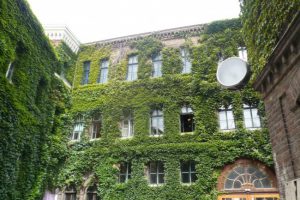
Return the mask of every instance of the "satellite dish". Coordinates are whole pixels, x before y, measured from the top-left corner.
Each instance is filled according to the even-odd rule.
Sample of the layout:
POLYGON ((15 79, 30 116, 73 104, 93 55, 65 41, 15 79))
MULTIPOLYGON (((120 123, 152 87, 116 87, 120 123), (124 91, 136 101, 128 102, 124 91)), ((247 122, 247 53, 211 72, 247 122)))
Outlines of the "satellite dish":
POLYGON ((238 57, 231 57, 223 61, 218 65, 217 74, 216 74, 218 82, 223 86, 227 88, 236 89, 242 87, 248 80, 250 73, 249 74, 250 71, 246 61, 238 57))

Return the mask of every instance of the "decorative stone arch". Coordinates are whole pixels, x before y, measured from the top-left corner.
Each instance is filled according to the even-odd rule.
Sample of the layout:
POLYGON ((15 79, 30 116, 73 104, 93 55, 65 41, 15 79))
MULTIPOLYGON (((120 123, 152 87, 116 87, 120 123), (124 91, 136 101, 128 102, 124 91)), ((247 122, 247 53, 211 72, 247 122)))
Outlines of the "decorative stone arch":
POLYGON ((272 170, 261 162, 248 159, 239 159, 232 164, 226 165, 223 169, 218 179, 218 183, 217 188, 219 192, 228 195, 223 197, 218 199, 256 199, 248 197, 249 195, 256 196, 263 195, 274 196, 275 200, 278 196, 278 187, 275 174, 272 170), (234 196, 235 198, 227 198, 230 196, 234 196), (242 196, 238 198, 236 198, 237 196, 242 196))

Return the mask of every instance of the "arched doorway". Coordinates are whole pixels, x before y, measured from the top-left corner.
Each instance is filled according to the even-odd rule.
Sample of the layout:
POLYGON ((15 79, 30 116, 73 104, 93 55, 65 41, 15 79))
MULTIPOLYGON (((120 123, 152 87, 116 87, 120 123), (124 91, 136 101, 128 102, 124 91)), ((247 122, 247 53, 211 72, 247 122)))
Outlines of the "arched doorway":
POLYGON ((279 200, 279 196, 276 179, 274 172, 266 166, 258 161, 254 161, 246 159, 239 159, 233 164, 225 166, 218 181, 218 189, 222 194, 218 196, 218 200, 279 200))

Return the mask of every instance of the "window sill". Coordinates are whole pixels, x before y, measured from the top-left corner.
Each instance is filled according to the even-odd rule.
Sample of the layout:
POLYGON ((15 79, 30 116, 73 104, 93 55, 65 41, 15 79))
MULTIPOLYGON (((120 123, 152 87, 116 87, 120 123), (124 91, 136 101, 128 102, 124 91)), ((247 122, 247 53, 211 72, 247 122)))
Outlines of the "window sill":
POLYGON ((164 183, 158 184, 150 184, 149 182, 148 186, 151 187, 160 187, 164 186, 164 183))
POLYGON ((133 136, 129 136, 127 137, 121 137, 118 139, 124 140, 128 140, 133 138, 133 136))
POLYGON ((195 182, 189 183, 181 183, 183 182, 179 183, 183 186, 190 186, 195 185, 195 182))
POLYGON ((155 137, 153 138, 158 137, 163 137, 162 133, 161 135, 150 135, 150 137, 155 137))
POLYGON ((244 129, 251 131, 263 129, 260 127, 248 127, 247 129, 247 127, 244 129))
POLYGON ((101 138, 94 138, 92 139, 88 140, 91 142, 101 140, 101 138))
POLYGON ((194 134, 194 130, 193 132, 181 132, 180 135, 193 135, 194 134))
POLYGON ((231 132, 237 130, 235 129, 220 129, 221 132, 231 132))

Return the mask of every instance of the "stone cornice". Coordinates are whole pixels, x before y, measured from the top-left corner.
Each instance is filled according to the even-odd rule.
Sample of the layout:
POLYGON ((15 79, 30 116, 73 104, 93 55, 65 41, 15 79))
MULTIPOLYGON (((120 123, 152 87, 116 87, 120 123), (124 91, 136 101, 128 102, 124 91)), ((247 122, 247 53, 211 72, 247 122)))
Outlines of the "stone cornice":
POLYGON ((300 57, 300 14, 299 10, 294 19, 277 44, 268 60, 268 63, 264 67, 262 71, 256 79, 254 83, 254 88, 260 92, 264 94, 265 98, 273 89, 283 78, 292 68, 299 61, 300 57))
POLYGON ((158 31, 144 33, 125 36, 123 37, 119 37, 105 40, 88 43, 83 44, 83 46, 86 46, 95 45, 98 47, 109 45, 116 47, 125 46, 129 44, 129 42, 130 42, 141 39, 145 37, 150 36, 157 38, 161 40, 169 40, 178 38, 182 38, 186 35, 192 36, 196 36, 197 35, 203 31, 206 24, 202 24, 198 25, 195 25, 176 28, 169 29, 158 31))

